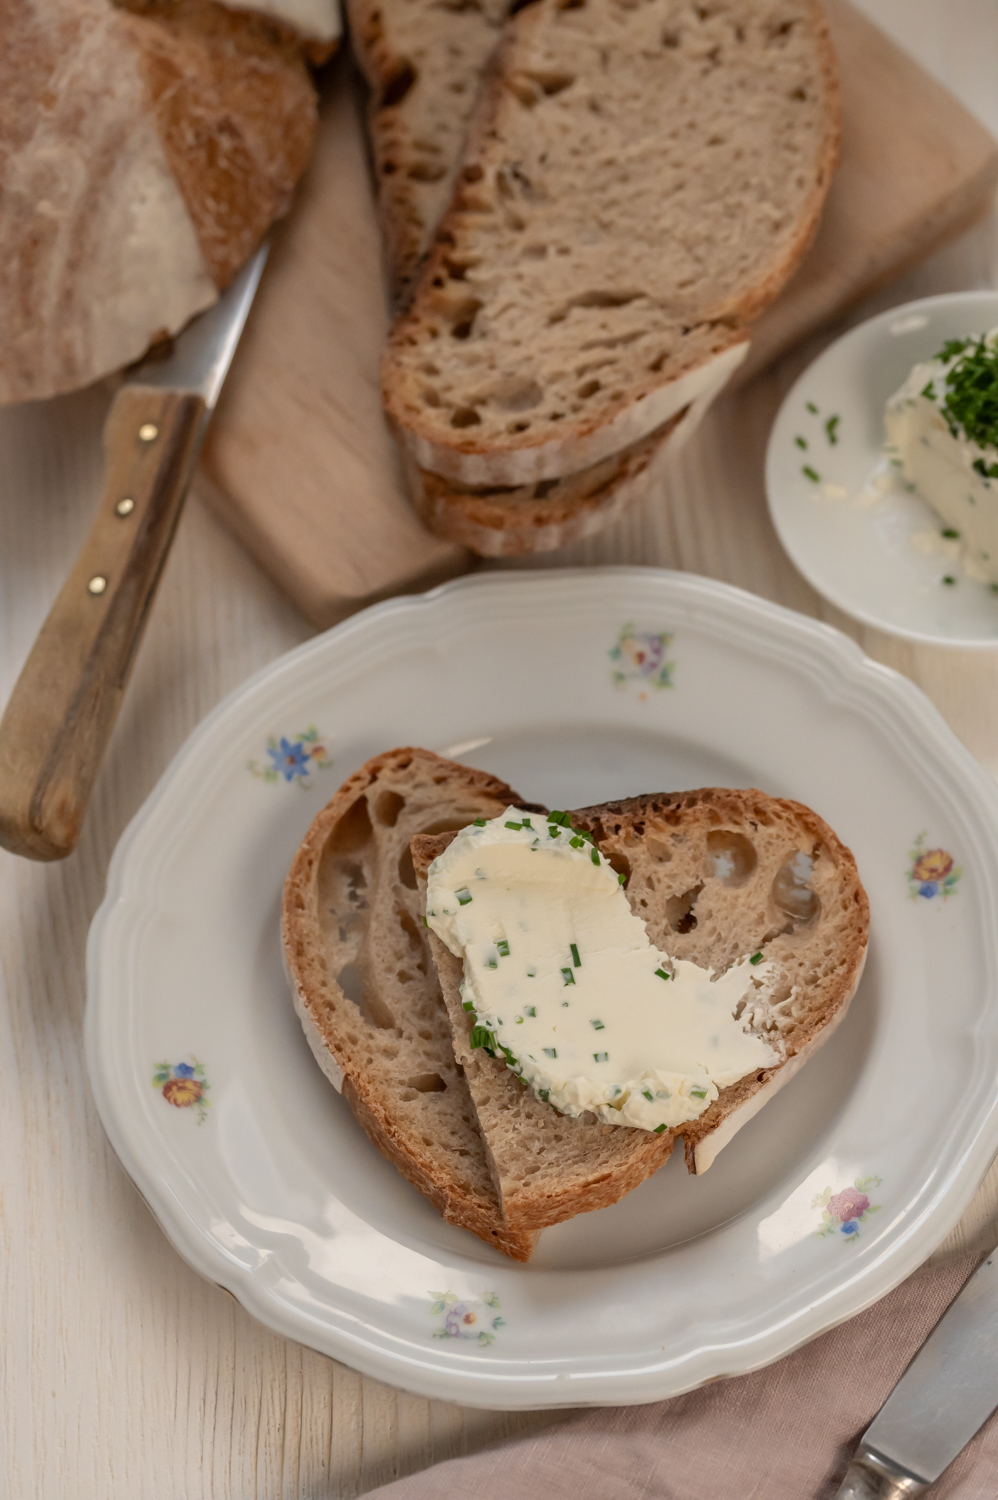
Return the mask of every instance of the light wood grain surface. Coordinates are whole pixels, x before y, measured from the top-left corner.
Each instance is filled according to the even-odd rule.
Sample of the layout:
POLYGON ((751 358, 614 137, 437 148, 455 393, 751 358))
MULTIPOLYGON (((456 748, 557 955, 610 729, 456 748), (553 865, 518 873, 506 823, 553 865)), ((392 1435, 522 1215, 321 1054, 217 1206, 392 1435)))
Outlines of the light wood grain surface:
MULTIPOLYGON (((398 1474, 549 1418, 474 1412, 397 1393, 261 1329, 224 1293, 195 1277, 170 1248, 107 1146, 91 1101, 83 1064, 84 944, 114 843, 192 727, 231 687, 310 633, 310 628, 195 496, 184 518, 79 848, 65 863, 43 867, 0 853, 0 1474, 1 1494, 25 1500, 315 1500, 353 1496, 398 1474)), ((685 568, 729 581, 840 626, 923 687, 975 755, 998 776, 998 653, 974 655, 912 647, 859 628, 820 602, 781 552, 765 513, 761 458, 772 412, 815 344, 721 404, 689 449, 676 458, 664 493, 609 533, 544 563, 635 562, 685 568)), ((0 694, 6 694, 93 518, 101 487, 100 430, 111 392, 100 388, 50 405, 0 413, 0 694)), ((863 6, 998 131, 998 8, 987 0, 864 0, 863 6)), ((998 284, 998 228, 994 219, 878 297, 865 311, 932 291, 998 284)), ((942 1253, 998 1240, 998 1174, 992 1173, 942 1253)))

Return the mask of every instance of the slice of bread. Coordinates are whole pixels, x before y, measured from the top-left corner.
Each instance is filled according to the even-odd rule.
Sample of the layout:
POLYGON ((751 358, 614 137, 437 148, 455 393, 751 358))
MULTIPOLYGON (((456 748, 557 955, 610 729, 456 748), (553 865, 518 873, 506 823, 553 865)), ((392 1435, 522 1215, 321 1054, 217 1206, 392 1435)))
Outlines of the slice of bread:
POLYGON ((651 491, 670 435, 681 422, 681 414, 621 453, 563 479, 551 479, 524 486, 481 488, 463 486, 422 469, 402 450, 403 474, 416 512, 431 531, 487 557, 515 556, 558 549, 606 527, 651 491))
POLYGON ((450 0, 346 0, 352 45, 370 89, 368 121, 390 293, 397 308, 406 303, 438 222, 451 197, 467 125, 487 59, 496 46, 506 9, 505 0, 478 0, 473 4, 450 0))
POLYGON ((403 475, 415 509, 429 529, 486 557, 515 556, 558 549, 609 526, 633 505, 644 501, 663 481, 667 459, 675 454, 697 428, 719 388, 709 383, 692 403, 646 437, 617 454, 562 479, 550 479, 523 486, 470 487, 420 469, 403 446, 401 453, 403 475))
POLYGON ((704 383, 743 358, 748 325, 774 298, 802 259, 816 228, 838 150, 838 87, 827 25, 817 0, 717 0, 696 7, 683 1, 537 0, 509 20, 473 112, 456 190, 409 310, 392 330, 383 366, 383 389, 390 422, 420 467, 466 485, 519 485, 573 473, 643 438, 697 396, 704 383))
MULTIPOLYGON (((539 1227, 615 1201, 649 1174, 657 1148, 667 1155, 675 1135, 683 1135, 689 1171, 702 1174, 723 1146, 799 1068, 841 1021, 862 973, 868 939, 869 907, 852 855, 823 820, 804 805, 752 791, 706 790, 635 798, 573 812, 572 823, 590 832, 613 867, 626 876, 627 900, 644 921, 651 940, 668 955, 720 971, 744 955, 761 952, 775 971, 751 997, 751 1028, 783 1055, 782 1063, 725 1087, 703 1115, 659 1137, 647 1132, 568 1119, 538 1100, 502 1062, 468 1045, 473 1018, 463 1010, 459 989, 463 966, 432 933, 430 939, 454 1031, 456 1055, 464 1067, 510 1227, 539 1227), (587 1131, 593 1156, 565 1150, 587 1131)), ((412 859, 420 878, 454 835, 414 838, 412 859)))
POLYGON ((527 807, 505 783, 422 750, 400 749, 372 759, 348 779, 313 822, 293 861, 284 890, 281 934, 296 1008, 315 1058, 381 1152, 431 1200, 446 1220, 468 1229, 515 1260, 528 1260, 536 1237, 532 1230, 512 1229, 505 1223, 465 1078, 455 1062, 449 1021, 429 954, 409 846, 414 833, 465 826, 477 816, 493 817, 511 802, 527 807))

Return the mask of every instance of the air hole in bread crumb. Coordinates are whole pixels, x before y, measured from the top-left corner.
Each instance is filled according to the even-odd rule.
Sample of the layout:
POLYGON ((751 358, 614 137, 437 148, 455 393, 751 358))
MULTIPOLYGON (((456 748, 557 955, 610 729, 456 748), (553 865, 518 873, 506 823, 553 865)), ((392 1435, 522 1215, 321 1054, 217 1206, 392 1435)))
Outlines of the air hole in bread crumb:
POLYGON ((681 38, 681 34, 677 31, 673 29, 668 29, 663 32, 662 39, 662 46, 668 49, 673 50, 680 46, 681 38))
POLYGON ((414 1075, 406 1080, 408 1087, 422 1093, 436 1093, 445 1091, 447 1085, 443 1078, 436 1072, 414 1075))
POLYGON ((390 108, 399 105, 417 81, 418 73, 415 67, 406 59, 400 59, 392 71, 381 94, 379 108, 390 108))
POLYGON ((535 408, 543 398, 543 390, 537 382, 513 376, 502 380, 495 385, 490 393, 491 400, 502 410, 510 412, 521 412, 535 408))
POLYGON ((601 387, 601 382, 596 379, 592 379, 585 382, 578 388, 577 395, 583 399, 587 399, 598 392, 601 387))
POLYGON ((422 182, 435 182, 441 180, 446 174, 446 167, 441 163, 421 161, 417 161, 410 166, 406 175, 411 180, 422 182))
POLYGON ((400 813, 405 804, 405 798, 398 793, 390 790, 384 790, 379 795, 375 804, 375 817, 380 824, 387 827, 395 827, 400 813))
POLYGON ((472 407, 459 407, 452 412, 451 421, 452 427, 460 429, 480 424, 482 416, 472 407))
POLYGON ((362 1007, 364 998, 363 979, 360 968, 355 963, 348 963, 340 970, 337 976, 337 982, 345 997, 359 1008, 362 1007))
POLYGON ((528 70, 527 76, 539 85, 545 96, 554 96, 571 86, 575 81, 575 74, 556 70, 542 70, 528 70))
POLYGON ((667 920, 673 931, 684 934, 694 930, 698 924, 693 909, 704 884, 701 882, 679 895, 668 897, 665 904, 667 920))
POLYGON ((508 425, 507 430, 511 433, 521 433, 527 431, 531 424, 528 422, 515 422, 508 425))
POLYGON ((713 865, 714 876, 724 885, 733 887, 743 885, 757 868, 758 856, 755 847, 745 835, 737 831, 720 829, 711 831, 707 836, 707 850, 713 865))
POLYGON ((626 855, 619 851, 615 850, 608 851, 604 848, 603 853, 611 867, 617 874, 625 877, 624 884, 626 885, 631 875, 631 865, 626 855))
POLYGON ((777 909, 798 923, 809 924, 815 921, 821 910, 820 899, 810 884, 814 866, 814 857, 803 851, 798 851, 793 857, 785 861, 774 878, 771 889, 773 902, 777 909))
POLYGON ((400 855, 398 870, 400 882, 407 888, 413 890, 417 889, 417 883, 411 849, 407 845, 400 855))
POLYGON ((549 479, 538 482, 534 487, 533 492, 533 499, 542 500, 547 498, 560 481, 557 479, 549 479))

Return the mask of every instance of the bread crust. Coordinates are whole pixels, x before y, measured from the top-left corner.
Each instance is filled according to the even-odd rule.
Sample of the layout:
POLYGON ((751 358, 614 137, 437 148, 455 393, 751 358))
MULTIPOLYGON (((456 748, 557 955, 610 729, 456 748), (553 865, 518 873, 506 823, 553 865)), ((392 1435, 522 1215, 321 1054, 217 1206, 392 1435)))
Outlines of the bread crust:
POLYGON ((295 1006, 314 1055, 334 1087, 338 1088, 375 1145, 448 1221, 468 1230, 515 1260, 528 1260, 537 1236, 506 1224, 490 1179, 463 1075, 454 1062, 448 1023, 430 974, 430 988, 418 978, 422 940, 413 910, 417 898, 398 879, 398 848, 407 849, 406 818, 427 824, 467 822, 480 813, 491 817, 511 803, 528 807, 504 782, 419 749, 401 748, 373 758, 348 778, 311 824, 287 875, 282 902, 282 943, 295 1006), (339 981, 348 971, 364 973, 361 1003, 349 998, 339 981), (378 934, 383 942, 398 935, 394 959, 376 974, 378 934), (392 989, 387 981, 403 963, 407 982, 392 989))
MULTIPOLYGON (((525 130, 517 121, 533 79, 539 78, 535 131, 542 135, 541 117, 551 120, 552 141, 564 123, 557 114, 562 87, 550 63, 563 39, 566 57, 572 57, 571 21, 555 0, 542 0, 514 15, 491 62, 469 130, 459 181, 409 310, 392 331, 383 366, 383 386, 389 421, 420 467, 465 485, 518 484, 550 478, 585 467, 640 439, 697 395, 698 371, 733 358, 753 319, 772 301, 800 263, 815 233, 839 148, 839 92, 835 61, 825 17, 816 0, 794 0, 792 20, 780 24, 775 7, 760 0, 744 0, 737 10, 753 21, 802 27, 807 36, 804 100, 812 89, 818 98, 813 157, 808 160, 809 181, 792 199, 791 224, 782 226, 770 251, 758 255, 750 273, 723 289, 714 288, 701 307, 687 296, 683 348, 693 352, 616 375, 610 388, 574 407, 558 429, 537 402, 521 422, 500 420, 497 392, 512 375, 503 365, 490 385, 487 338, 512 305, 505 268, 487 268, 486 235, 512 211, 524 222, 524 243, 544 219, 543 200, 551 190, 546 179, 513 192, 507 184, 525 130), (446 368, 440 380, 424 373, 442 360, 446 368), (537 74, 535 56, 544 56, 548 77, 537 74), (467 372, 450 379, 448 360, 467 372)), ((518 375, 547 396, 537 337, 530 343, 520 337, 518 375)), ((608 31, 631 24, 630 13, 606 0, 608 31)), ((684 8, 670 0, 661 0, 663 24, 684 8)), ((658 291, 647 306, 649 319, 662 316, 658 291)), ((543 307, 539 304, 537 332, 543 331, 543 307)), ((552 306, 549 324, 564 315, 552 306)), ((621 265, 618 278, 634 274, 621 265)), ((639 7, 633 25, 643 24, 639 7)), ((578 292, 590 295, 584 279, 578 292)))

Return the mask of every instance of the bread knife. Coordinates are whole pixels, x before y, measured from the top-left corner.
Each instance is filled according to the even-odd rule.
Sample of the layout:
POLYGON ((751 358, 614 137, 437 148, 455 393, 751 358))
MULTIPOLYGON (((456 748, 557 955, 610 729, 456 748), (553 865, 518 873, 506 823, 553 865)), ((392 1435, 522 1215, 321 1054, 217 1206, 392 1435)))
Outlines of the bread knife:
POLYGON ((904 1500, 925 1493, 998 1407, 998 1248, 971 1277, 925 1341, 862 1438, 835 1500, 904 1500))
POLYGON ((25 662, 0 723, 0 844, 17 854, 40 860, 65 858, 77 844, 90 794, 123 698, 127 680, 170 547, 203 438, 248 315, 269 251, 266 242, 217 301, 176 338, 165 359, 148 359, 131 371, 112 402, 103 433, 106 464, 104 493, 94 525, 25 662))

